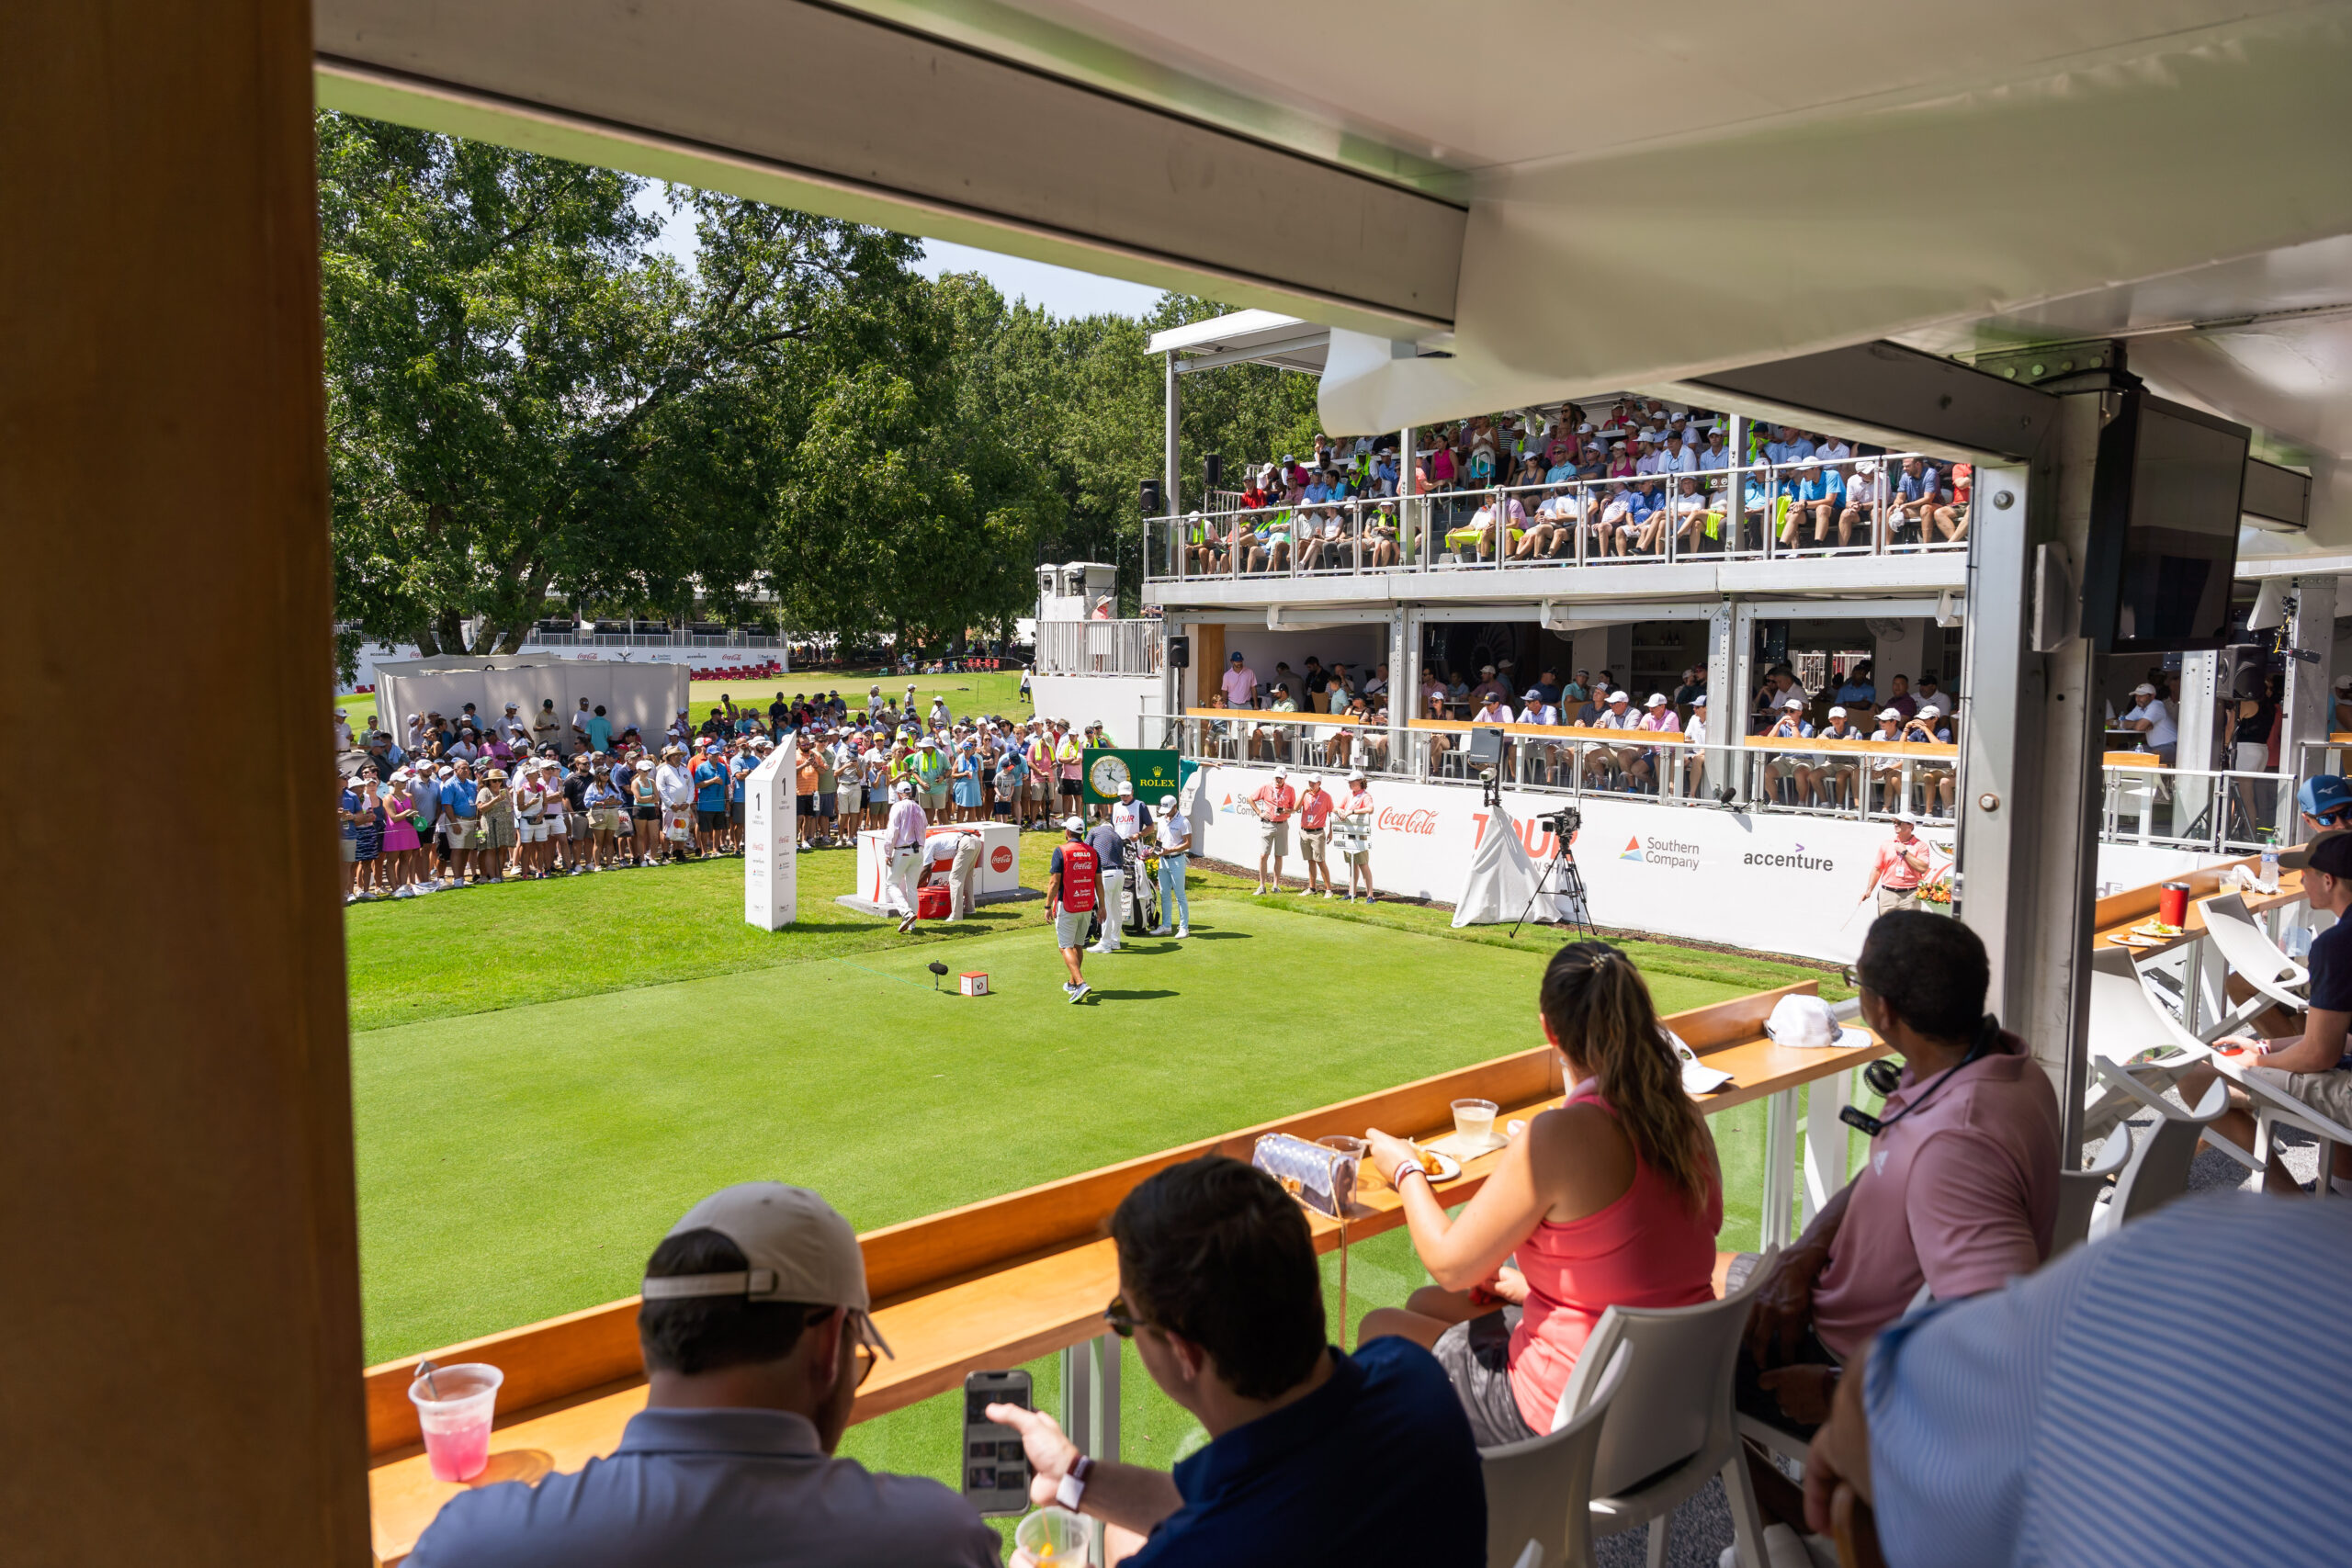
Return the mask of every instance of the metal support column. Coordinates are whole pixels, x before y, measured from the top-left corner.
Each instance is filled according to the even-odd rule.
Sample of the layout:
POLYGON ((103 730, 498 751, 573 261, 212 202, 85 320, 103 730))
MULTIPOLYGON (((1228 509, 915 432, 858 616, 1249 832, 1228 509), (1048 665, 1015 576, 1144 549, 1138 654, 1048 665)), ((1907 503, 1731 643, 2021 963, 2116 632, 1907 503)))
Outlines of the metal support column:
POLYGON ((1733 601, 1724 599, 1711 611, 1708 626, 1707 689, 1708 693, 1706 783, 1709 791, 1739 786, 1737 745, 1744 726, 1745 683, 1747 677, 1747 617, 1733 601))
POLYGON ((1792 1224, 1796 1183, 1797 1089, 1776 1092, 1767 1100, 1763 1182, 1759 1216, 1759 1251, 1786 1247, 1795 1238, 1792 1224))
MULTIPOLYGON (((1176 355, 1171 352, 1164 356, 1165 408, 1163 479, 1164 515, 1172 521, 1182 515, 1180 472, 1180 430, 1181 393, 1176 355)), ((1172 523, 1165 531, 1171 549, 1176 531, 1172 523)), ((1149 546, 1147 524, 1146 575, 1148 575, 1149 546)))
MULTIPOLYGON (((2222 655, 2212 649, 2183 653, 2179 680, 2180 688, 2176 722, 2177 734, 2175 764, 2177 770, 2210 770, 2221 764, 2225 754, 2218 742, 2222 732, 2220 717, 2222 655)), ((2185 773, 2174 780, 2173 831, 2176 837, 2187 834, 2191 825, 2201 823, 2202 835, 2210 840, 2221 825, 2215 818, 2226 808, 2211 779, 2185 773)))
MULTIPOLYGON (((1396 489, 1399 550, 1401 563, 1408 565, 1418 564, 1418 525, 1416 517, 1417 427, 1408 425, 1400 429, 1396 489)), ((1392 660, 1392 672, 1397 666, 1392 660)))
POLYGON ((2109 392, 2088 390, 2064 395, 2030 467, 1985 467, 1977 471, 1968 577, 1968 666, 1962 685, 1970 714, 1961 731, 1966 787, 1959 818, 1960 915, 1984 940, 1991 961, 1991 1004, 2052 1075, 2062 1110, 2068 1167, 2075 1166, 2086 1074, 2089 937, 2095 877, 2101 711, 2089 644, 2079 636, 2079 575, 2088 538, 2093 473, 2109 392), (2038 580, 2043 615, 2035 615, 2038 580))
MULTIPOLYGON (((1119 1460, 1120 1340, 1107 1332, 1085 1342, 1066 1348, 1062 1353, 1062 1427, 1078 1450, 1101 1462, 1119 1460)), ((1090 1560, 1098 1565, 1102 1562, 1102 1532, 1096 1530, 1090 1560)))
MULTIPOLYGON (((2333 730, 2332 654, 2337 599, 2336 579, 2331 575, 2293 579, 2290 584, 2295 606, 2289 626, 2290 659, 2286 674, 2285 710, 2281 731, 2280 768, 2292 782, 2285 787, 2291 791, 2306 775, 2307 761, 2317 773, 2318 757, 2306 758, 2302 743, 2324 741, 2333 730)), ((2298 811, 2282 800, 2276 814, 2282 843, 2300 842, 2308 835, 2298 811)))
POLYGON ((1799 1188, 1800 1223, 1808 1225, 1822 1207, 1847 1182, 1849 1165, 1849 1128, 1838 1117, 1839 1111, 1851 1102, 1856 1073, 1850 1067, 1807 1085, 1803 1152, 1803 1182, 1799 1188))
POLYGON ((1417 715, 1420 705, 1422 630, 1422 611, 1409 605, 1400 608, 1394 618, 1395 640, 1389 698, 1390 751, 1391 770, 1418 775, 1418 770, 1407 766, 1410 754, 1409 720, 1417 715))

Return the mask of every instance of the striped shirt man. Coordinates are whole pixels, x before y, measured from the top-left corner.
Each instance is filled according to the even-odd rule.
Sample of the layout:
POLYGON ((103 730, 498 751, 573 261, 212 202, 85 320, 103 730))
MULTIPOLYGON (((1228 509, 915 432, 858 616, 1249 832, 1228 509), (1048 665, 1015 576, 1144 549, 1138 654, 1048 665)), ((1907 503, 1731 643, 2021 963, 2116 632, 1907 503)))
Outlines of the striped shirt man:
POLYGON ((2341 1355, 2334 1322, 2352 1292, 2352 1203, 2218 1194, 2181 1201, 1996 1292, 1905 1317, 1877 1338, 1862 1384, 1874 1506, 1886 1559, 1911 1568, 1984 1568, 2001 1563, 2314 1563, 2343 1561, 2352 1534, 2352 1489, 2343 1484, 2352 1430, 2352 1359, 2341 1355))

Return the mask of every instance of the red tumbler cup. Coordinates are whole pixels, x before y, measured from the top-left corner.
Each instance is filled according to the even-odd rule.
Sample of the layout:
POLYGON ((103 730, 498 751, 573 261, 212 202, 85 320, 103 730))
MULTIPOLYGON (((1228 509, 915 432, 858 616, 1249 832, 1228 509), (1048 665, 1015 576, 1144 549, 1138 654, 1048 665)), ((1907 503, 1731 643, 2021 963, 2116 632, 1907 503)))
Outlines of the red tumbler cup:
POLYGON ((2167 882, 2159 886, 2159 923, 2178 929, 2185 926, 2188 895, 2190 890, 2188 884, 2182 882, 2167 882))

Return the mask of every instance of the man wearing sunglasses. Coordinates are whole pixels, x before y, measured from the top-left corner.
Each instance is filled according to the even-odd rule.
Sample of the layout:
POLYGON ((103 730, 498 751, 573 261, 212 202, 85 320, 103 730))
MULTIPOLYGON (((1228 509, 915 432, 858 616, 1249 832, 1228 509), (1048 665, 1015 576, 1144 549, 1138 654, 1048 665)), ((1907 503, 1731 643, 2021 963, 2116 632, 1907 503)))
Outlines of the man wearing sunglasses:
POLYGON ((933 1480, 869 1472, 854 1460, 834 1458, 857 1388, 888 1347, 873 1323, 861 1252, 848 1223, 813 1191, 767 1181, 729 1187, 695 1205, 656 1249, 647 1267, 638 1328, 649 1382, 647 1408, 629 1421, 616 1453, 539 1483, 479 1485, 450 1499, 407 1559, 418 1568, 479 1564, 622 1568, 727 1561, 787 1564, 886 1562, 917 1568, 994 1568, 1001 1541, 965 1499, 933 1480))
POLYGON ((1159 1171, 1131 1191, 1111 1219, 1122 1291, 1104 1314, 1161 1389, 1200 1421, 1212 1441, 1168 1472, 1084 1457, 1050 1416, 1002 1404, 988 1406, 987 1417, 1022 1432, 1036 1504, 1057 1503, 1107 1521, 1112 1558, 1136 1535, 1147 1536, 1127 1568, 1329 1562, 1357 1568, 1478 1568, 1487 1560, 1484 1478, 1467 1419, 1441 1365, 1419 1346, 1396 1336, 1375 1339, 1351 1356, 1327 1342, 1320 1275, 1305 1213, 1267 1173, 1214 1154, 1159 1171))

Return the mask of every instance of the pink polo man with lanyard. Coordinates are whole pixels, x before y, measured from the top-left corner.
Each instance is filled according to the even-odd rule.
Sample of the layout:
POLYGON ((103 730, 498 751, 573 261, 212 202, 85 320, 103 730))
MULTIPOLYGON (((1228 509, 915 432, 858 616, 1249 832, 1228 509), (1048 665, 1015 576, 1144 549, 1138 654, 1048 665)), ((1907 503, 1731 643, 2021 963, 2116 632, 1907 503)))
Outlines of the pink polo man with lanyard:
POLYGON ((1289 820, 1297 807, 1298 795, 1288 784, 1286 770, 1277 767, 1271 781, 1250 796, 1253 809, 1260 821, 1261 844, 1260 881, 1253 894, 1263 895, 1271 888, 1279 892, 1282 863, 1288 848, 1289 820), (1271 879, 1268 871, 1269 859, 1272 864, 1271 879))

